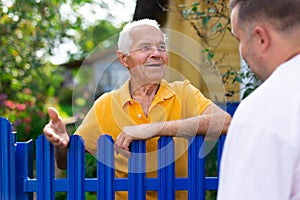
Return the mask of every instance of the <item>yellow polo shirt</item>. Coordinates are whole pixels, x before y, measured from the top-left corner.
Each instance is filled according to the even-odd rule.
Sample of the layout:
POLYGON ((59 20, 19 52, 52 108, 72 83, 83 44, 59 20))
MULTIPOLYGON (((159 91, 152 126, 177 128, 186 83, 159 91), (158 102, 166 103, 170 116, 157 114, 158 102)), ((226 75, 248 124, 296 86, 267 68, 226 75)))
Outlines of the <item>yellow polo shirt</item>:
MULTIPOLYGON (((199 115, 212 103, 209 99, 205 98, 198 89, 191 85, 188 80, 169 83, 164 80, 162 80, 159 88, 151 105, 147 116, 143 113, 142 106, 136 101, 131 98, 129 91, 129 80, 117 90, 106 93, 97 99, 92 107, 75 133, 81 136, 85 142, 86 150, 91 153, 95 153, 97 148, 97 140, 101 134, 110 134, 114 140, 119 134, 123 127, 141 124, 146 124, 154 122, 160 122, 183 119, 199 115)), ((175 139, 175 172, 177 177, 187 177, 187 139, 179 137, 175 139)), ((157 137, 146 141, 146 167, 147 177, 157 177, 157 137)), ((121 155, 116 155, 115 163, 116 177, 127 177, 127 159, 121 155)), ((127 199, 127 192, 116 192, 116 199, 127 199)), ((186 192, 176 192, 176 199, 187 199, 186 192), (180 197, 181 194, 185 196, 180 197)), ((155 192, 147 192, 147 199, 157 199, 155 192)))

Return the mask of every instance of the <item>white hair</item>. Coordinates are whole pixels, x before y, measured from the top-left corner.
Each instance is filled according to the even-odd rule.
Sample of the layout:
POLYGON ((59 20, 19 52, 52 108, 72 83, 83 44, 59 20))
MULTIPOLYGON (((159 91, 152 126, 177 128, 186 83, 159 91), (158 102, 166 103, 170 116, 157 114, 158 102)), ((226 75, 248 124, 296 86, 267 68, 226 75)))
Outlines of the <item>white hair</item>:
MULTIPOLYGON (((130 33, 132 29, 139 26, 146 25, 151 26, 161 31, 160 26, 156 20, 146 18, 144 19, 143 19, 127 23, 123 28, 119 35, 118 43, 118 47, 120 51, 124 52, 128 52, 131 44, 132 42, 132 40, 130 36, 130 33)), ((164 40, 166 40, 165 34, 163 34, 164 36, 164 40)))

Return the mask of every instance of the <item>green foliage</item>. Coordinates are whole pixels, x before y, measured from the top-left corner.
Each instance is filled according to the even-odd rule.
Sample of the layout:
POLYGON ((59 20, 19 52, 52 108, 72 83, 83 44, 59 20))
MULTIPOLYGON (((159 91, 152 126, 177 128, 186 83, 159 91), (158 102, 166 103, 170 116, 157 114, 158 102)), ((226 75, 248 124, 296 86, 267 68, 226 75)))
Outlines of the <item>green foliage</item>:
MULTIPOLYGON (((32 138, 34 139, 42 133, 42 127, 46 124, 47 120, 46 112, 45 107, 45 103, 47 99, 55 94, 56 89, 57 85, 61 82, 62 78, 59 71, 55 68, 47 66, 41 66, 41 67, 32 69, 31 73, 24 77, 11 79, 11 87, 5 88, 1 88, 0 95, 0 106, 1 110, 0 115, 7 118, 12 122, 13 128, 17 133, 18 141, 22 141, 27 140, 32 138), (50 76, 51 73, 54 76, 50 76)), ((3 73, 3 77, 8 79, 7 77, 9 74, 3 73)))
POLYGON ((260 84, 260 82, 253 72, 251 70, 248 66, 244 71, 239 71, 231 69, 222 74, 223 82, 225 83, 231 81, 232 86, 233 85, 238 83, 244 85, 244 87, 239 89, 238 91, 234 90, 229 90, 225 95, 229 97, 231 97, 241 91, 243 91, 242 98, 243 100, 245 98, 255 90, 260 84))
POLYGON ((46 62, 45 55, 51 55, 51 51, 59 40, 63 37, 65 24, 60 20, 59 9, 60 1, 28 1, 16 0, 14 1, 0 1, 0 53, 1 57, 0 64, 1 73, 0 86, 0 93, 1 97, 0 102, 1 111, 0 115, 6 117, 13 123, 14 129, 18 132, 18 136, 21 140, 30 138, 34 138, 42 132, 42 128, 46 121, 45 115, 44 104, 49 96, 53 96, 56 88, 63 79, 58 69, 46 62))
POLYGON ((87 154, 89 153, 85 154, 85 161, 86 173, 86 177, 89 178, 93 178, 97 177, 97 159, 93 156, 95 155, 87 154))
MULTIPOLYGON (((0 68, 1 72, 0 87, 0 115, 9 119, 13 124, 14 129, 19 133, 18 136, 20 140, 26 140, 30 138, 35 138, 42 132, 42 128, 48 119, 47 118, 45 105, 49 100, 58 95, 59 88, 63 80, 62 69, 50 63, 49 58, 55 54, 53 50, 66 41, 71 41, 78 46, 79 52, 73 55, 70 54, 70 60, 79 59, 83 58, 96 46, 98 42, 116 33, 117 29, 112 26, 109 22, 104 21, 91 27, 87 25, 79 11, 80 7, 93 1, 89 0, 78 0, 74 1, 60 0, 30 0, 26 1, 20 0, 8 1, 0 0, 0 68), (71 17, 62 12, 61 8, 67 5, 73 13, 71 17), (83 31, 84 23, 86 28, 83 31)), ((105 3, 98 1, 97 3, 105 8, 105 3)))
POLYGON ((214 51, 210 48, 205 48, 200 52, 202 53, 206 53, 207 55, 207 57, 208 61, 212 61, 212 60, 215 55, 214 51))
MULTIPOLYGON (((72 96, 73 88, 71 87, 66 87, 64 88, 63 88, 58 91, 58 95, 59 103, 62 105, 71 105, 72 103, 72 96)), ((69 114, 71 114, 70 112, 69 114)))
MULTIPOLYGON (((193 27, 201 40, 206 46, 201 52, 207 54, 208 61, 212 61, 215 55, 215 51, 217 47, 221 44, 224 34, 226 30, 231 32, 230 21, 230 17, 226 0, 206 0, 204 1, 199 1, 194 3, 189 6, 184 4, 179 6, 184 9, 182 11, 183 18, 189 22, 193 27), (220 37, 220 40, 215 39, 220 37)), ((260 83, 255 75, 248 66, 245 71, 231 69, 222 74, 223 83, 227 83, 231 81, 233 87, 237 84, 241 84, 245 87, 239 89, 238 91, 230 89, 226 92, 225 96, 230 97, 242 91, 242 100, 246 97, 258 87, 260 83)))
POLYGON ((205 38, 207 37, 207 33, 203 33, 203 29, 208 29, 208 32, 216 33, 219 32, 223 32, 229 27, 230 23, 230 19, 228 13, 227 5, 225 0, 206 0, 204 1, 199 1, 194 3, 189 6, 190 5, 179 5, 183 8, 182 14, 185 20, 191 22, 196 31, 200 37, 201 38, 205 38), (194 25, 198 24, 199 26, 197 27, 194 25), (224 21, 219 21, 222 20, 224 21))
MULTIPOLYGON (((71 57, 78 58, 84 58, 98 45, 106 45, 101 43, 103 41, 117 34, 122 30, 119 28, 114 27, 111 23, 105 20, 100 20, 96 25, 92 26, 91 26, 85 30, 82 30, 80 34, 81 36, 74 42, 80 47, 81 51, 79 53, 80 55, 76 54, 71 57)), ((104 46, 103 46, 104 49, 106 47, 104 46)), ((100 48, 102 48, 101 47, 97 47, 100 48)))

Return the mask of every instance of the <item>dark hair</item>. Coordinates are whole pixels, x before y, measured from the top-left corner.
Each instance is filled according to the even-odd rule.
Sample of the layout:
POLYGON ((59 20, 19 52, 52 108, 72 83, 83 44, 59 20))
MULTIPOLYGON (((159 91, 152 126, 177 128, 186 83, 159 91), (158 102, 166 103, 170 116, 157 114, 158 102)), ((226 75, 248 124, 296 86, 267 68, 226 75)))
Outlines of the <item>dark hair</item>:
POLYGON ((237 6, 239 6, 238 22, 240 25, 244 23, 258 21, 266 21, 273 24, 274 28, 281 30, 285 30, 293 27, 296 25, 300 26, 300 0, 230 0, 229 6, 232 9, 237 6))

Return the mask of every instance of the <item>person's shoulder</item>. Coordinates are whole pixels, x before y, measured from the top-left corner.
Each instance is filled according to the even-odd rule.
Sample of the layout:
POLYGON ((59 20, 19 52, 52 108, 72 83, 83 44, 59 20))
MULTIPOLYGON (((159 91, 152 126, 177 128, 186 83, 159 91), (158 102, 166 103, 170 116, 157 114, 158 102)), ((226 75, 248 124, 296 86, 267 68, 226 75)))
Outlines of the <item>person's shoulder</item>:
POLYGON ((106 92, 104 93, 95 100, 95 104, 98 104, 106 101, 111 99, 112 97, 112 95, 113 91, 109 91, 111 92, 106 92))
POLYGON ((129 81, 128 79, 125 83, 118 88, 114 89, 110 91, 108 91, 104 93, 96 99, 96 101, 100 101, 101 103, 101 101, 110 100, 112 98, 121 97, 126 96, 126 99, 129 94, 129 81))
POLYGON ((182 81, 167 82, 166 87, 167 87, 171 90, 178 95, 185 96, 190 96, 188 95, 193 94, 200 93, 200 90, 191 84, 191 82, 187 79, 186 79, 182 81))
POLYGON ((186 87, 190 85, 191 85, 190 81, 186 79, 182 81, 178 81, 168 82, 165 80, 162 81, 162 84, 174 89, 186 87))

